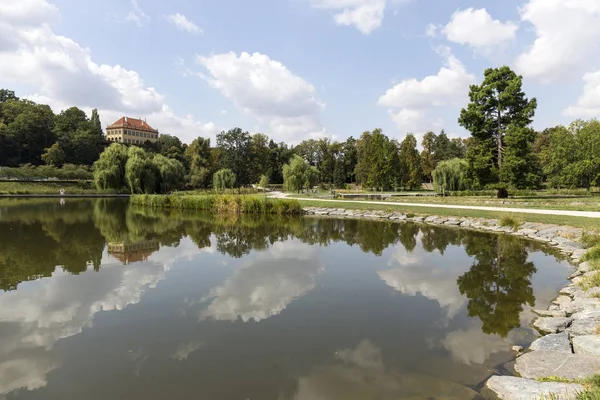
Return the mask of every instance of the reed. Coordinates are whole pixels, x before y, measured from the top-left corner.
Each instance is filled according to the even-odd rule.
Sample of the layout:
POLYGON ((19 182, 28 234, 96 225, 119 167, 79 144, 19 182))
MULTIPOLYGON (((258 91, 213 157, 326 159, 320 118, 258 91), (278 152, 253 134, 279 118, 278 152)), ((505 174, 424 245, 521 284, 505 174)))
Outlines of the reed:
POLYGON ((212 195, 194 195, 190 196, 172 195, 133 195, 130 199, 131 204, 137 206, 153 208, 161 208, 189 210, 213 212, 219 214, 269 214, 286 215, 301 214, 302 208, 299 202, 294 199, 269 199, 262 196, 227 194, 216 194, 212 195))

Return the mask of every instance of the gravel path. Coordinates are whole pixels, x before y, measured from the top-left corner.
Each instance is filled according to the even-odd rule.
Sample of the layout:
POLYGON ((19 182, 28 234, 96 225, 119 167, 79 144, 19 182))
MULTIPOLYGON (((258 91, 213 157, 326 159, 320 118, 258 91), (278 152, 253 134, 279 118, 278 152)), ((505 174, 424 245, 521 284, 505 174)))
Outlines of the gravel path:
MULTIPOLYGON (((303 201, 314 201, 347 204, 355 203, 356 204, 370 204, 383 205, 406 206, 414 207, 435 208, 456 209, 473 210, 516 213, 535 214, 580 217, 595 218, 600 218, 600 212, 590 211, 555 210, 544 209, 522 208, 495 207, 481 206, 474 206, 439 204, 413 203, 408 203, 384 201, 361 201, 324 199, 308 198, 294 198, 303 201)), ((283 198, 288 196, 285 193, 279 192, 272 192, 270 197, 283 198)))

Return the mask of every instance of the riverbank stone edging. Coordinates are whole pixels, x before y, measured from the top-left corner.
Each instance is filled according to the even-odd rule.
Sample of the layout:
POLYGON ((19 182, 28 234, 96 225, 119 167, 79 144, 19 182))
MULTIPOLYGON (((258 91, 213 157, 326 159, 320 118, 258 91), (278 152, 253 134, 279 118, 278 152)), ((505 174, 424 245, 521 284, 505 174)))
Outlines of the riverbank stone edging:
POLYGON ((567 379, 580 379, 600 373, 600 335, 600 305, 600 288, 594 288, 584 291, 578 284, 583 278, 600 272, 592 271, 588 262, 579 263, 586 251, 581 242, 582 230, 577 228, 539 223, 524 223, 516 229, 509 227, 501 227, 498 220, 480 218, 429 216, 425 217, 411 216, 398 212, 389 212, 378 210, 354 210, 337 208, 305 207, 303 213, 310 216, 420 223, 513 235, 543 242, 555 248, 568 257, 577 270, 567 278, 572 282, 562 289, 547 310, 532 310, 537 316, 532 325, 544 336, 533 342, 529 349, 519 355, 515 362, 515 371, 522 377, 506 376, 492 376, 486 383, 484 391, 500 399, 536 400, 547 396, 557 399, 574 399, 584 388, 576 383, 538 382, 537 378, 555 376, 567 379))

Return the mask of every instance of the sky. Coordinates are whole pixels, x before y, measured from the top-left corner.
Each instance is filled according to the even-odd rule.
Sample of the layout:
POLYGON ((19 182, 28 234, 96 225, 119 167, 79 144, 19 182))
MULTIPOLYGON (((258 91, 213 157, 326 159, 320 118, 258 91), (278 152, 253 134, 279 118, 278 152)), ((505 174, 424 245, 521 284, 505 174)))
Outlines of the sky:
POLYGON ((576 118, 600 117, 600 0, 183 0, 0 0, 0 88, 14 89, 19 97, 50 105, 56 113, 75 105, 89 113, 93 107, 99 109, 103 127, 123 116, 143 118, 162 133, 175 135, 188 144, 198 136, 210 137, 213 144, 217 133, 234 127, 267 134, 276 140, 296 144, 305 139, 327 137, 339 141, 380 127, 388 136, 402 140, 408 132, 421 137, 424 132, 445 130, 452 138, 469 136, 457 121, 461 109, 467 105, 469 85, 482 83, 485 68, 508 65, 523 77, 523 87, 528 97, 537 97, 538 107, 533 126, 538 129, 571 122, 576 118))

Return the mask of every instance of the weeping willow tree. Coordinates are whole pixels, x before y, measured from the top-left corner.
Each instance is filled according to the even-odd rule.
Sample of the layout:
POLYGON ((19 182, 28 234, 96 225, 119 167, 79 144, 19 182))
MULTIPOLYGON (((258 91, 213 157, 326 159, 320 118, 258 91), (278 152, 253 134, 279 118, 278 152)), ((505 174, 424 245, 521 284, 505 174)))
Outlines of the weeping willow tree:
POLYGON ((444 195, 449 191, 454 191, 465 190, 469 188, 469 181, 467 177, 467 173, 468 163, 464 160, 457 158, 440 162, 432 173, 434 189, 439 193, 444 195))

